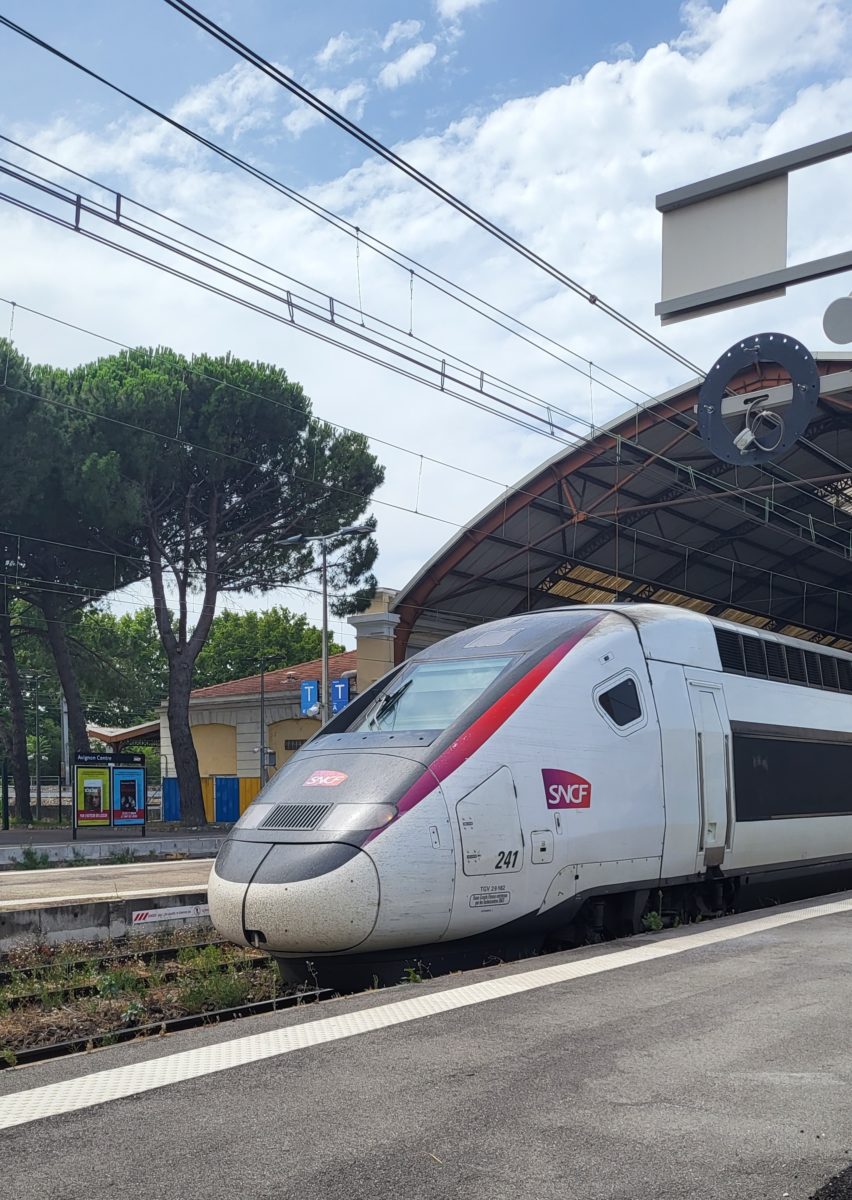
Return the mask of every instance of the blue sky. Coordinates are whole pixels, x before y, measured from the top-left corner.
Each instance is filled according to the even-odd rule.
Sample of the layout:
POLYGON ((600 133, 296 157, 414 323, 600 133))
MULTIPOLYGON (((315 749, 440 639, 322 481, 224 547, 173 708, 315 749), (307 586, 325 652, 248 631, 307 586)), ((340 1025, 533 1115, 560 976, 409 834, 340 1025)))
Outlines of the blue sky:
MULTIPOLYGON (((413 0, 408 4, 325 0, 321 4, 276 0, 212 1, 201 7, 240 38, 286 68, 308 86, 338 90, 359 81, 369 90, 357 115, 368 130, 389 143, 439 131, 467 114, 484 112, 507 100, 537 93, 587 71, 597 61, 644 54, 648 48, 680 33, 680 0, 612 0, 595 4, 580 0, 486 0, 447 20, 430 0, 413 0), (377 81, 382 68, 418 46, 434 48, 434 56, 415 76, 390 88, 377 81), (316 61, 330 42, 344 35, 337 53, 316 61), (385 39, 396 23, 399 36, 388 46, 385 39)), ((171 107, 192 88, 233 66, 234 57, 160 0, 6 0, 4 14, 157 107, 171 107)), ((4 68, 0 83, 0 112, 13 113, 25 124, 42 124, 60 113, 90 127, 104 122, 127 106, 96 83, 4 30, 0 31, 4 68)), ((298 139, 280 132, 273 147, 267 130, 260 146, 250 132, 241 136, 242 148, 288 169, 301 183, 328 178, 359 161, 359 148, 338 132, 317 125, 298 139)))
MULTIPOLYGON (((662 333, 653 312, 660 286, 660 221, 653 199, 661 191, 846 131, 852 109, 852 11, 849 0, 583 0, 411 0, 407 4, 248 0, 197 0, 203 9, 466 200, 646 328, 662 333)), ((159 0, 5 0, 4 14, 324 204, 566 347, 560 361, 462 308, 418 279, 411 307, 409 274, 348 238, 5 30, 0 30, 0 131, 293 276, 342 305, 362 302, 367 324, 396 324, 406 345, 460 359, 567 413, 578 432, 621 414, 626 406, 685 382, 685 370, 516 256, 293 101, 284 91, 233 58, 159 0), (628 381, 614 391, 602 367, 628 381)), ((114 344, 169 345, 182 352, 226 352, 281 365, 305 387, 318 416, 367 433, 388 473, 376 500, 382 585, 401 587, 456 529, 563 444, 545 429, 535 434, 333 348, 25 213, 2 205, 0 212, 0 331, 8 334, 15 300, 14 341, 31 359, 69 366, 114 351, 114 344)), ((667 328, 664 339, 705 369, 738 338, 770 328, 793 334, 814 350, 826 348, 820 320, 826 303, 850 287, 842 277, 789 290, 788 296, 667 328)), ((847 249, 852 162, 838 161, 795 176, 790 203, 791 261, 847 249)), ((233 607, 306 606, 299 594, 229 600, 233 607)), ((131 606, 151 602, 141 586, 120 601, 131 606)))

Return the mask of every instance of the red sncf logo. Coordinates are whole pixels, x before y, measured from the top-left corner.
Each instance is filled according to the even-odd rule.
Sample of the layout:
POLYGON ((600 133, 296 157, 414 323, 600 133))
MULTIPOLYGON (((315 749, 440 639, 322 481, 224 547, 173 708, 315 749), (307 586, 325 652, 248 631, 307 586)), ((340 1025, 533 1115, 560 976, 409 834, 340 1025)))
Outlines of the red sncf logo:
POLYGON ((335 770, 326 769, 322 770, 316 770, 304 781, 303 786, 310 787, 310 786, 331 787, 337 786, 344 782, 348 777, 345 773, 335 770))
POLYGON ((567 771, 552 769, 541 769, 548 809, 566 809, 589 808, 591 803, 591 784, 580 776, 567 771))

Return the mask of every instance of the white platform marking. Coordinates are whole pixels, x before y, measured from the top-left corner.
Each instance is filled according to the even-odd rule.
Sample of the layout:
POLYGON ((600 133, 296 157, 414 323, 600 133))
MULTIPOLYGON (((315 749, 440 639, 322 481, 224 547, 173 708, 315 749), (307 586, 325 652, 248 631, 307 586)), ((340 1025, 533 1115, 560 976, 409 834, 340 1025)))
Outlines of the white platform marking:
POLYGON ((393 1002, 156 1058, 0 1097, 0 1129, 70 1112, 303 1049, 540 988, 576 980, 756 934, 817 917, 852 911, 852 897, 797 910, 763 916, 726 927, 714 926, 700 932, 584 959, 574 960, 393 1002))

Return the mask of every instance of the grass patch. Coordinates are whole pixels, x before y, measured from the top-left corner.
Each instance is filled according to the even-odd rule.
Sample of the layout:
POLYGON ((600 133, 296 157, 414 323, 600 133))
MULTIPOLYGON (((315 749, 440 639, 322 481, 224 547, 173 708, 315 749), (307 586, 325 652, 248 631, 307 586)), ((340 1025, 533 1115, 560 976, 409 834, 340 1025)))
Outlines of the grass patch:
POLYGON ((0 1066, 12 1064, 20 1051, 66 1041, 99 1039, 138 1026, 157 1025, 172 1018, 213 1012, 275 997, 284 993, 273 962, 257 952, 228 944, 198 947, 188 944, 200 936, 197 928, 163 934, 121 939, 111 947, 117 953, 138 952, 140 956, 112 964, 103 956, 111 948, 101 943, 29 947, 5 958, 6 982, 0 986, 0 1066), (146 961, 140 954, 160 948, 178 950, 174 958, 146 961), (26 973, 30 967, 40 967, 36 976, 26 973))
POLYGON ((53 865, 47 853, 38 851, 32 846, 23 847, 21 858, 13 862, 13 866, 15 870, 34 870, 50 868, 53 865))

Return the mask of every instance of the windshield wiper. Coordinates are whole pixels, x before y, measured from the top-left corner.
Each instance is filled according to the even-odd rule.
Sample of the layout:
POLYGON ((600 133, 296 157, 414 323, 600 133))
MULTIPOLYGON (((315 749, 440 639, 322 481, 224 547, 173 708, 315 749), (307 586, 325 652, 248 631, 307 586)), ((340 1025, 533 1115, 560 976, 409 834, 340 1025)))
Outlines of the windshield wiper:
POLYGON ((374 715, 370 718, 370 728, 377 728, 379 720, 394 708, 403 694, 413 682, 413 675, 395 691, 385 696, 374 715))

